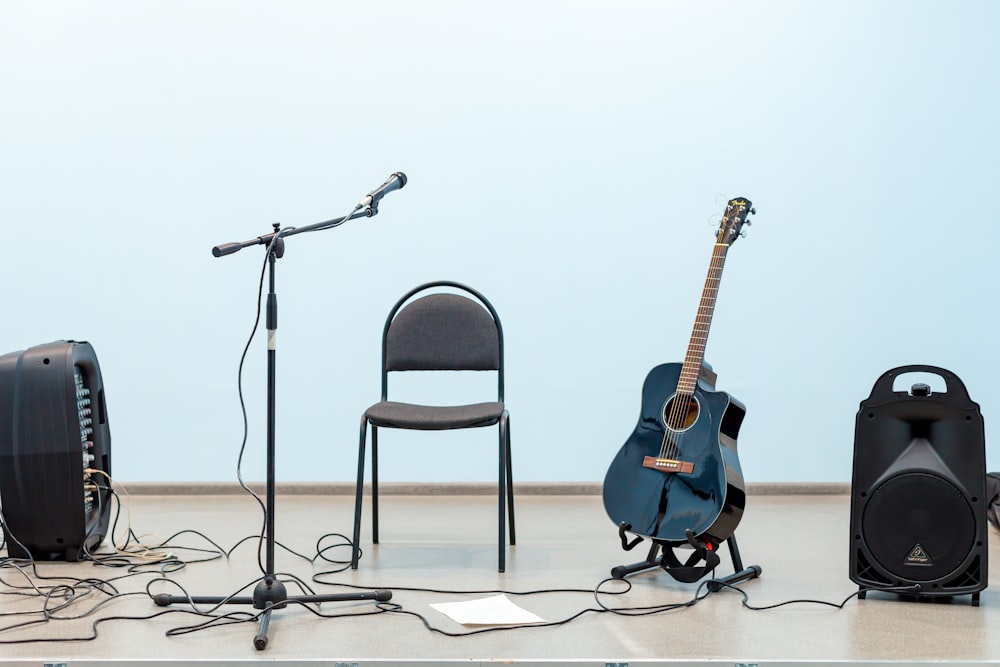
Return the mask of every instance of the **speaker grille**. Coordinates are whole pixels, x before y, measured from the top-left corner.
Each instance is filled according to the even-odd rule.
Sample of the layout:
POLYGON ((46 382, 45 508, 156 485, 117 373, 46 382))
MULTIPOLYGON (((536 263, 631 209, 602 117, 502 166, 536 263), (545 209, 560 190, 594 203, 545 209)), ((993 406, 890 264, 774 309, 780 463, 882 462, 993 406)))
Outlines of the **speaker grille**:
POLYGON ((861 528, 871 554, 882 568, 902 580, 921 582, 937 580, 955 572, 968 557, 976 543, 976 524, 974 512, 964 494, 953 484, 935 474, 910 472, 892 477, 875 488, 863 512, 861 528))

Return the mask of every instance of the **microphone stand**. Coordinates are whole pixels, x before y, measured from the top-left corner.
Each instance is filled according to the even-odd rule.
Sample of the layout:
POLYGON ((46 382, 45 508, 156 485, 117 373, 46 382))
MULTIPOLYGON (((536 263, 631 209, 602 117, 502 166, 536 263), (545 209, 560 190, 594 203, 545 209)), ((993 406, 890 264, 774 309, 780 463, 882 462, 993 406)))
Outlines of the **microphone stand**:
POLYGON ((224 256, 254 245, 265 245, 268 251, 269 289, 266 308, 266 324, 268 336, 267 355, 267 431, 265 551, 265 573, 254 589, 252 597, 230 596, 177 596, 163 593, 153 597, 157 606, 167 606, 174 603, 187 602, 194 604, 252 604, 255 609, 264 610, 259 619, 259 630, 253 641, 256 650, 264 650, 268 643, 268 628, 273 610, 287 607, 287 601, 306 603, 365 600, 388 601, 393 594, 388 590, 343 594, 288 596, 285 585, 277 578, 275 571, 275 430, 277 301, 275 289, 275 264, 284 254, 284 237, 311 231, 319 231, 335 227, 347 221, 360 217, 371 217, 377 214, 377 201, 370 205, 356 208, 350 215, 299 228, 280 230, 278 222, 273 224, 274 232, 244 242, 223 244, 212 248, 214 257, 224 256))

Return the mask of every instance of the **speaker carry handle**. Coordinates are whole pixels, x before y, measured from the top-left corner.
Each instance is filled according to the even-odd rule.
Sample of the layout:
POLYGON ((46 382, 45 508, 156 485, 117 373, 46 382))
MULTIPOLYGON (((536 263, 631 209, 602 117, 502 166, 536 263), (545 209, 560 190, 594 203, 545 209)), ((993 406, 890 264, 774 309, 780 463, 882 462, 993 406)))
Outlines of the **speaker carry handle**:
POLYGON ((972 402, 964 383, 952 372, 936 366, 918 364, 898 367, 885 372, 876 380, 868 400, 892 400, 898 398, 902 392, 893 391, 894 381, 901 375, 911 373, 924 373, 936 375, 945 381, 946 391, 942 393, 932 393, 933 398, 941 401, 958 405, 967 406, 972 402))

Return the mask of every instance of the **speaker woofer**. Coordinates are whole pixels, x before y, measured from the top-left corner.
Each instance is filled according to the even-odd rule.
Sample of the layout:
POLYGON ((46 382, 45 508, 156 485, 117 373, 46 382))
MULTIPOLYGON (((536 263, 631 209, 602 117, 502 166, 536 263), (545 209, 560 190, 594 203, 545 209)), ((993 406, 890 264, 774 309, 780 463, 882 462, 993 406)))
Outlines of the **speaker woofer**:
POLYGON ((892 477, 882 483, 871 493, 863 513, 861 526, 871 555, 882 569, 895 577, 909 581, 924 582, 938 580, 955 572, 969 556, 976 541, 976 525, 974 513, 963 493, 953 484, 934 474, 915 472, 892 477))

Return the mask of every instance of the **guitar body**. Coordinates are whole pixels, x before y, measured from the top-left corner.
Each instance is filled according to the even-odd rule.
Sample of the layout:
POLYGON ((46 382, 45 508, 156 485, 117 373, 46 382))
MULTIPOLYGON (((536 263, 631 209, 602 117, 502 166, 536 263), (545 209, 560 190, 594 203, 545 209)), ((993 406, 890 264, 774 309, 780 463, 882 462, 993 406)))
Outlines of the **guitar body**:
POLYGON ((716 391, 700 379, 693 395, 697 410, 693 423, 678 431, 665 427, 664 408, 676 393, 683 364, 661 364, 650 371, 643 384, 641 412, 637 426, 611 463, 604 481, 603 499, 606 510, 613 523, 630 525, 629 531, 652 539, 673 542, 687 542, 686 530, 721 543, 733 534, 742 516, 745 505, 745 486, 736 448, 737 435, 745 414, 744 406, 724 392, 716 391), (674 457, 694 466, 690 473, 666 471, 644 465, 648 457, 663 458, 663 446, 667 439, 674 443, 674 457))

